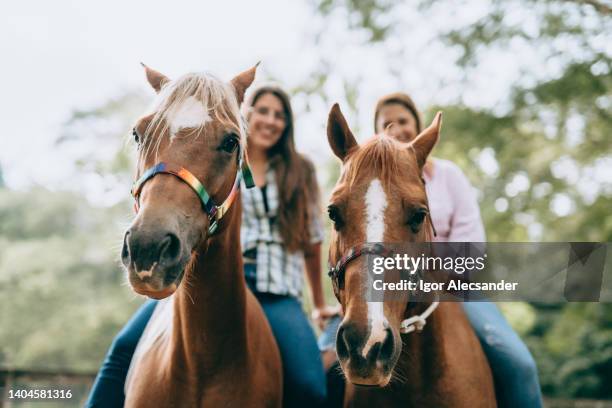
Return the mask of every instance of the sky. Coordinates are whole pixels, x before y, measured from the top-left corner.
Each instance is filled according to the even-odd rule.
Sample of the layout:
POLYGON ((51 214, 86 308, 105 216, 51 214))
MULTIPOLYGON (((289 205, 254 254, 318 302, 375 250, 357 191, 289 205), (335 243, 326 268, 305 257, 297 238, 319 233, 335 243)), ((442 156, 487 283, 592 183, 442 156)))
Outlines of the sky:
MULTIPOLYGON (((362 138, 372 135, 371 115, 374 103, 381 94, 407 87, 420 106, 448 101, 458 88, 433 86, 421 78, 430 78, 432 72, 451 83, 460 75, 457 68, 443 62, 454 57, 432 41, 436 32, 411 9, 401 15, 412 28, 408 38, 399 38, 387 47, 363 45, 363 35, 345 30, 346 15, 337 12, 324 21, 315 17, 308 1, 180 1, 171 3, 155 1, 78 1, 62 0, 51 2, 27 0, 23 2, 5 2, 0 7, 0 73, 4 79, 0 100, 0 108, 3 131, 0 135, 0 161, 6 182, 10 188, 25 189, 37 183, 53 189, 66 184, 73 176, 64 156, 52 147, 72 111, 92 109, 131 90, 150 92, 144 78, 140 61, 172 77, 191 71, 210 71, 228 79, 257 62, 263 61, 258 73, 259 82, 273 78, 289 88, 305 82, 325 61, 333 64, 333 71, 324 91, 330 100, 293 98, 294 109, 299 115, 296 122, 298 148, 321 163, 331 157, 324 133, 325 119, 332 103, 343 99, 345 82, 361 84, 357 115, 343 107, 350 123, 354 124, 362 138), (394 66, 402 78, 389 77, 389 68, 398 61, 393 49, 400 49, 403 40, 409 41, 421 57, 404 66, 394 66), (315 32, 325 31, 321 38, 315 40, 315 32)), ((490 92, 491 84, 483 83, 489 92, 473 91, 476 103, 493 104, 503 91, 490 92)), ((446 26, 454 20, 466 21, 482 12, 477 0, 472 8, 463 8, 461 15, 447 17, 446 26)), ((494 81, 500 74, 497 69, 487 77, 494 81)))
POLYGON ((223 78, 230 78, 261 60, 267 66, 284 64, 287 80, 292 78, 291 60, 298 52, 307 5, 297 2, 263 1, 254 2, 182 1, 167 3, 144 1, 118 1, 90 2, 61 0, 51 2, 27 1, 21 2, 4 2, 0 9, 0 74, 4 78, 0 98, 0 112, 3 131, 0 137, 0 160, 8 186, 19 188, 35 183, 53 185, 55 176, 53 163, 62 158, 53 156, 50 147, 73 110, 90 109, 127 90, 141 89, 149 93, 140 61, 173 77, 192 71, 211 71, 223 78))

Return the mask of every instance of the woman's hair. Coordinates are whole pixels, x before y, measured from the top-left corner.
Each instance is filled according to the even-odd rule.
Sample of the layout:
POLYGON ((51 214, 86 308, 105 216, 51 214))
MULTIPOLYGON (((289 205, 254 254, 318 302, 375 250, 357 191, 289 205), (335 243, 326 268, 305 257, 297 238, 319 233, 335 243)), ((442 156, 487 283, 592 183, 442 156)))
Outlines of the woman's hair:
POLYGON ((279 204, 277 220, 280 234, 286 247, 290 252, 305 248, 310 242, 311 235, 310 226, 312 218, 319 215, 313 211, 319 211, 319 191, 314 166, 310 161, 296 151, 294 139, 294 128, 293 115, 289 97, 280 87, 272 85, 267 85, 256 88, 247 101, 247 106, 250 108, 254 106, 259 98, 266 94, 272 94, 280 100, 283 107, 285 122, 285 127, 277 143, 269 149, 268 156, 270 165, 274 170, 278 187, 279 204))
POLYGON ((416 122, 416 126, 417 134, 421 132, 422 128, 420 115, 418 110, 416 106, 411 97, 407 94, 398 92, 386 95, 379 99, 376 105, 374 119, 374 129, 376 133, 377 123, 380 111, 384 106, 392 104, 398 104, 405 107, 409 111, 411 112, 414 117, 416 122))

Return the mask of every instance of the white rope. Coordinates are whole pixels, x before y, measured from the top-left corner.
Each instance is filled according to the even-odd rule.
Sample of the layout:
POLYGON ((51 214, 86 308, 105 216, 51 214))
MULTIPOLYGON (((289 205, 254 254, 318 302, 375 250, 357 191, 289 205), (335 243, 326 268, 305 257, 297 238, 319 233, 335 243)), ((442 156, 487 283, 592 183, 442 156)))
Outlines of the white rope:
POLYGON ((400 325, 400 333, 405 334, 410 333, 416 330, 416 331, 421 332, 426 324, 426 320, 433 312, 439 305, 439 301, 435 300, 422 314, 413 316, 409 318, 402 321, 400 325))

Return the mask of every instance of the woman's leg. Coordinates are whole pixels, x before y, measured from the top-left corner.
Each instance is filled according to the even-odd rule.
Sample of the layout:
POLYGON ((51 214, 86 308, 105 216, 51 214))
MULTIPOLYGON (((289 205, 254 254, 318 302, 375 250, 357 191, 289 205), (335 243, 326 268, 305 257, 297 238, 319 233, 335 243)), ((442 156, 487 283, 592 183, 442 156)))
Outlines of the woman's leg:
POLYGON ((147 300, 140 308, 131 319, 116 336, 107 354, 93 385, 87 402, 85 407, 122 407, 124 403, 124 385, 128 369, 137 344, 155 308, 157 302, 152 300, 147 300))
POLYGON ((495 382, 497 400, 500 407, 542 407, 542 400, 536 365, 528 349, 517 334, 508 323, 495 304, 490 302, 464 302, 463 306, 468 318, 478 337, 492 369, 495 382))
POLYGON ((298 300, 289 296, 280 296, 269 294, 256 293, 270 324, 280 350, 283 365, 284 383, 284 407, 290 408, 301 407, 318 407, 324 404, 326 396, 326 381, 314 333, 306 317, 298 300))

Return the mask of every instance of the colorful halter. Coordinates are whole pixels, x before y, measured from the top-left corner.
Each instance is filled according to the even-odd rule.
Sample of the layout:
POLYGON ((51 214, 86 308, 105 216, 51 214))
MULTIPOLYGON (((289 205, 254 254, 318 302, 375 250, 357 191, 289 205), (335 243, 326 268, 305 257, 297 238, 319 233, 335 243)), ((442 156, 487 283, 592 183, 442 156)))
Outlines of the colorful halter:
POLYGON ((219 220, 226 214, 237 196, 239 191, 241 179, 244 179, 247 188, 251 188, 255 186, 252 175, 245 152, 241 148, 239 152, 238 169, 233 186, 227 198, 220 205, 216 205, 206 190, 203 184, 189 171, 183 167, 165 162, 160 162, 146 170, 143 174, 132 186, 131 193, 135 200, 134 208, 137 213, 139 209, 139 195, 145 183, 158 174, 171 174, 177 177, 191 187, 199 197, 208 216, 210 221, 209 234, 213 234, 217 229, 219 220))

